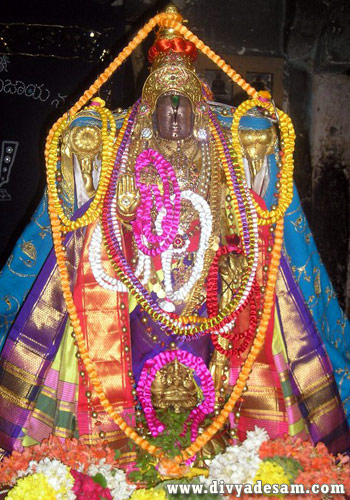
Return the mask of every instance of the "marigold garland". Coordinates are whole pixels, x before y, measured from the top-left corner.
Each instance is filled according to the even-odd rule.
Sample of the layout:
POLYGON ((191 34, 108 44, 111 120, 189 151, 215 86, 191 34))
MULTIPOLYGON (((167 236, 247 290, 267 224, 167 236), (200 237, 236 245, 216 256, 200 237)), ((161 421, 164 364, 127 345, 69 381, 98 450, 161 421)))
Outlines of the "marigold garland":
MULTIPOLYGON (((61 243, 61 233, 88 223, 96 218, 99 211, 100 201, 103 197, 105 186, 103 182, 98 199, 91 212, 76 225, 65 219, 58 204, 52 177, 54 165, 53 153, 57 148, 59 136, 64 127, 63 123, 69 115, 78 112, 103 84, 150 32, 157 24, 173 28, 193 43, 233 80, 256 100, 259 94, 247 82, 189 30, 180 23, 182 17, 177 14, 167 14, 163 13, 155 16, 142 28, 128 45, 84 94, 72 108, 69 113, 60 118, 54 125, 49 133, 47 140, 45 154, 48 166, 49 198, 49 210, 55 251, 62 284, 62 288, 72 326, 76 335, 77 344, 83 361, 93 386, 103 406, 112 419, 124 432, 131 439, 138 445, 149 453, 159 458, 166 469, 177 468, 181 471, 181 467, 175 464, 180 464, 195 454, 222 428, 233 409, 244 388, 254 363, 263 346, 274 300, 274 293, 277 276, 283 237, 283 220, 278 220, 282 213, 287 200, 283 199, 278 210, 274 216, 267 215, 263 211, 259 212, 260 216, 265 219, 265 223, 277 222, 275 234, 275 240, 270 263, 262 316, 259 327, 251 348, 242 367, 230 397, 218 416, 213 421, 211 425, 187 448, 183 450, 173 459, 167 458, 164 451, 152 445, 132 428, 125 421, 113 408, 105 394, 93 363, 88 353, 70 288, 65 256, 61 243), (64 226, 61 229, 60 217, 64 226)), ((286 134, 287 143, 285 150, 288 174, 292 144, 286 134)), ((284 182, 286 198, 290 195, 290 187, 288 182, 284 182)), ((113 150, 107 149, 109 159, 116 150, 115 146, 113 150)), ((268 108, 272 105, 258 102, 259 105, 268 108)), ((111 162, 106 168, 112 169, 111 162)), ((289 130, 287 124, 281 124, 289 130)))
MULTIPOLYGON (((275 234, 275 240, 269 269, 262 317, 260 323, 256 337, 238 376, 237 381, 229 399, 219 414, 212 423, 195 441, 172 460, 168 459, 170 463, 181 463, 195 454, 222 428, 240 396, 247 381, 255 360, 263 346, 274 300, 274 293, 277 276, 283 237, 283 219, 277 223, 275 234)), ((64 251, 61 244, 60 222, 49 192, 49 210, 51 221, 54 245, 58 267, 61 278, 62 288, 70 320, 75 333, 79 351, 89 377, 103 407, 113 420, 130 439, 147 452, 161 459, 166 458, 164 452, 150 443, 127 424, 120 414, 114 409, 106 396, 97 374, 96 369, 89 355, 85 342, 80 323, 69 285, 69 278, 64 251)))
POLYGON ((75 115, 98 91, 102 86, 112 75, 115 71, 130 55, 136 48, 148 35, 154 28, 157 24, 161 27, 172 27, 190 41, 202 52, 210 59, 236 83, 246 91, 252 98, 258 98, 258 92, 251 86, 232 68, 219 56, 207 46, 195 35, 191 31, 181 24, 182 16, 176 13, 160 13, 149 20, 138 32, 125 48, 122 51, 110 64, 106 69, 84 93, 68 112, 63 115, 52 127, 47 137, 45 149, 45 158, 48 159, 50 145, 55 132, 60 126, 62 122, 66 122, 69 117, 75 115))

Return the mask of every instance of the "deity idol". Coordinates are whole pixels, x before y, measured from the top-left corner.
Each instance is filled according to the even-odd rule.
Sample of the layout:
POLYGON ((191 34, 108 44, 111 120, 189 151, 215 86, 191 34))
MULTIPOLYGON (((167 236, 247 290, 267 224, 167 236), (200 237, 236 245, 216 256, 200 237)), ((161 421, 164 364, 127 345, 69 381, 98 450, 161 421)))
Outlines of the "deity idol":
POLYGON ((49 249, 46 198, 25 234, 2 276, 4 287, 10 278, 16 279, 17 295, 7 295, 8 316, 15 316, 3 348, 0 364, 0 445, 5 453, 34 444, 53 434, 62 438, 79 436, 92 445, 102 438, 121 450, 127 463, 126 437, 164 462, 168 452, 149 441, 167 432, 164 416, 184 414, 183 435, 188 429, 190 444, 174 458, 179 463, 220 451, 230 439, 243 439, 247 430, 263 426, 272 438, 285 433, 324 442, 332 452, 345 452, 349 446, 348 427, 329 355, 334 363, 339 389, 344 389, 345 362, 334 348, 335 342, 326 327, 326 308, 333 324, 346 328, 295 194, 289 213, 285 213, 293 197, 292 164, 294 133, 290 119, 273 105, 266 94, 260 95, 181 24, 181 15, 171 10, 152 19, 78 103, 52 128, 47 145, 48 207, 55 253, 49 249), (83 111, 79 110, 158 21, 161 28, 148 55, 152 66, 139 100, 129 109, 112 114, 97 97, 83 111), (210 93, 193 68, 198 48, 211 57, 226 73, 247 90, 251 98, 236 109, 213 102, 210 93), (38 273, 21 280, 19 250, 38 254, 38 273), (19 311, 14 315, 11 304, 17 300, 19 311))

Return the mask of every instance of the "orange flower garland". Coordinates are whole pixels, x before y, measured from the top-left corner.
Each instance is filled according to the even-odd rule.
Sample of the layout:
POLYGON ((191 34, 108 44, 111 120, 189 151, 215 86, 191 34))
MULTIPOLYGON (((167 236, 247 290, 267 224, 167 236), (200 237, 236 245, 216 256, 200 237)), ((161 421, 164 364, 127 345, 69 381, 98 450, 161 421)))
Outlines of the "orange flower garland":
MULTIPOLYGON (((195 454, 222 428, 240 396, 245 386, 255 361, 263 346, 274 300, 274 295, 283 238, 283 220, 278 220, 290 193, 289 183, 284 178, 286 195, 273 219, 261 212, 260 216, 265 219, 265 223, 270 220, 277 222, 275 234, 275 239, 270 262, 262 316, 259 327, 251 348, 242 367, 230 397, 218 416, 214 419, 212 423, 190 446, 183 450, 173 459, 166 456, 164 451, 151 444, 128 425, 118 412, 114 410, 105 394, 94 365, 87 350, 70 287, 64 248, 62 246, 62 232, 74 227, 71 222, 64 219, 57 202, 53 185, 49 191, 49 212, 51 220, 53 239, 59 272, 61 277, 62 288, 70 320, 75 333, 80 355, 93 386, 105 410, 122 431, 139 446, 159 459, 166 470, 184 461, 195 454), (60 216, 65 225, 61 227, 60 216)), ((157 24, 161 26, 172 27, 186 38, 191 41, 233 80, 256 100, 258 93, 215 53, 179 22, 181 16, 174 14, 158 14, 147 23, 114 61, 109 66, 106 70, 84 94, 69 112, 74 115, 98 90, 102 85, 142 41, 157 24)), ((53 183, 52 171, 53 165, 53 156, 52 151, 56 150, 58 137, 63 129, 63 123, 68 115, 66 114, 54 124, 48 136, 45 153, 48 165, 48 182, 53 183)), ((292 141, 288 141, 286 149, 287 158, 291 153, 292 141)), ((82 220, 82 225, 88 224, 91 217, 82 220)), ((90 216, 94 218, 98 216, 95 211, 90 216)), ((260 106, 270 107, 258 101, 260 106)), ((99 201, 95 206, 98 210, 99 201)), ((108 168, 113 168, 109 163, 108 168)), ((115 146, 113 152, 117 151, 115 146)))
MULTIPOLYGON (((187 448, 173 459, 179 464, 195 454, 222 428, 240 396, 247 381, 254 363, 264 343, 274 299, 274 293, 277 276, 283 237, 283 219, 276 224, 275 240, 269 269, 262 317, 256 337, 239 374, 236 384, 227 403, 209 427, 187 448)), ((49 194, 49 208, 57 263, 61 278, 62 288, 70 320, 75 333, 79 351, 89 377, 103 407, 113 420, 130 439, 147 452, 159 458, 166 458, 164 451, 152 445, 144 438, 139 435, 132 427, 128 425, 122 417, 112 406, 105 394, 94 365, 87 350, 78 316, 70 288, 68 271, 66 265, 65 254, 61 244, 60 222, 49 194)))
POLYGON ((63 115, 52 127, 47 137, 45 151, 45 158, 48 159, 50 145, 55 132, 62 122, 66 122, 69 117, 77 113, 98 91, 107 80, 111 77, 114 72, 130 55, 140 43, 144 40, 157 24, 162 27, 172 27, 186 38, 194 43, 198 49, 206 55, 210 59, 236 83, 253 98, 258 98, 258 92, 251 86, 232 68, 219 56, 207 46, 195 35, 191 31, 181 24, 182 15, 173 13, 160 13, 149 20, 138 32, 125 48, 122 51, 110 64, 106 69, 84 93, 68 112, 63 115))
MULTIPOLYGON (((115 71, 130 55, 140 43, 144 40, 157 24, 161 25, 161 23, 167 19, 177 22, 182 20, 182 15, 171 13, 163 13, 157 15, 150 19, 122 51, 110 64, 106 69, 84 93, 76 103, 72 107, 69 111, 56 121, 49 132, 46 142, 45 151, 45 158, 47 159, 49 155, 49 148, 55 132, 61 124, 62 122, 66 122, 69 117, 75 115, 98 91, 102 86, 112 75, 115 71)), ((182 25, 178 23, 180 27, 182 25)))

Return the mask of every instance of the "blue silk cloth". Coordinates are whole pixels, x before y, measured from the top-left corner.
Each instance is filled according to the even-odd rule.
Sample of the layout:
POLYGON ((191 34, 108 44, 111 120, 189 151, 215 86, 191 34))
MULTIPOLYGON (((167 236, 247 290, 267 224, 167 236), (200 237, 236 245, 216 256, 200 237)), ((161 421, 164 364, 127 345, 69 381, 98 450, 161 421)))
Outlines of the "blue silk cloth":
POLYGON ((47 207, 47 195, 45 194, 42 199, 30 222, 23 232, 16 245, 12 253, 0 274, 0 352, 2 348, 8 332, 20 309, 28 293, 46 260, 53 245, 49 217, 47 207))

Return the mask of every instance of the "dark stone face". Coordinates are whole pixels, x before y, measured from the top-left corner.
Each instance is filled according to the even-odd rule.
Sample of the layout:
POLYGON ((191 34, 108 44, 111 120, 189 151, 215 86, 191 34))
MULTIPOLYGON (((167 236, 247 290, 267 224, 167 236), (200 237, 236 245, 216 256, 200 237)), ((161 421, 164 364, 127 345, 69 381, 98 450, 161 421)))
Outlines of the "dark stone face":
POLYGON ((169 140, 182 140, 192 135, 193 129, 193 121, 194 117, 190 100, 186 97, 181 95, 165 95, 158 98, 154 115, 155 126, 161 138, 169 140))

